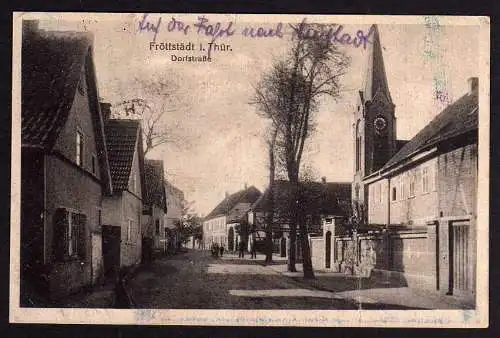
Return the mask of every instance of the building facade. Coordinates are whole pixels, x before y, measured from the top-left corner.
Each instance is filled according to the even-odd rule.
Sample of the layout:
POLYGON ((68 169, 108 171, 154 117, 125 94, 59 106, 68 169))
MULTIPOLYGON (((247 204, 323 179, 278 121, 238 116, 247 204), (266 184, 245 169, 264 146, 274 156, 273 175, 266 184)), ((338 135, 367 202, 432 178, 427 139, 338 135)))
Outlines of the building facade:
MULTIPOLYGON (((366 211, 365 223, 372 229, 378 229, 385 234, 378 237, 361 234, 357 241, 367 243, 374 256, 374 272, 398 278, 407 284, 469 299, 473 302, 475 291, 477 169, 478 165, 477 139, 478 129, 478 78, 469 78, 469 91, 442 111, 409 141, 396 140, 396 111, 390 95, 385 72, 379 34, 375 26, 374 42, 370 47, 364 89, 360 91, 357 109, 354 113, 353 134, 353 145, 355 164, 352 187, 352 200, 363 205, 366 211)), ((339 262, 343 252, 342 245, 339 241, 339 262)))
POLYGON ((155 160, 145 159, 145 186, 146 196, 143 210, 142 233, 143 240, 146 247, 144 253, 147 257, 154 252, 157 254, 165 254, 168 240, 165 231, 165 223, 167 211, 167 202, 165 186, 164 169, 164 165, 162 160, 155 160))
POLYGON ((39 297, 55 299, 98 281, 103 270, 101 239, 102 205, 103 196, 112 192, 103 125, 93 61, 93 37, 87 33, 42 31, 38 29, 37 22, 25 21, 23 25, 22 56, 21 215, 21 306, 33 305, 32 299, 39 297))
MULTIPOLYGON (((141 262, 141 227, 143 203, 144 177, 144 162, 142 146, 142 139, 140 121, 136 120, 105 119, 105 130, 109 161, 113 186, 113 192, 112 196, 105 197, 103 201, 103 223, 105 227, 115 227, 119 235, 115 238, 105 237, 105 262, 107 273, 125 267, 135 266, 141 262), (113 253, 119 257, 111 257, 116 246, 108 242, 119 240, 119 252, 113 253)), ((106 234, 113 229, 106 229, 106 234)))
POLYGON ((167 252, 173 252, 178 247, 178 243, 180 239, 180 235, 176 228, 188 211, 186 210, 187 204, 185 200, 183 191, 179 189, 169 182, 165 180, 165 185, 167 204, 167 213, 165 214, 164 221, 165 226, 164 231, 167 239, 166 248, 167 252))
POLYGON ((222 245, 229 251, 235 251, 240 240, 242 240, 247 244, 247 238, 238 238, 237 228, 243 221, 247 222, 247 213, 250 209, 253 203, 260 197, 261 193, 257 188, 251 186, 232 194, 226 194, 226 197, 204 218, 203 225, 203 240, 206 248, 215 243, 222 245))

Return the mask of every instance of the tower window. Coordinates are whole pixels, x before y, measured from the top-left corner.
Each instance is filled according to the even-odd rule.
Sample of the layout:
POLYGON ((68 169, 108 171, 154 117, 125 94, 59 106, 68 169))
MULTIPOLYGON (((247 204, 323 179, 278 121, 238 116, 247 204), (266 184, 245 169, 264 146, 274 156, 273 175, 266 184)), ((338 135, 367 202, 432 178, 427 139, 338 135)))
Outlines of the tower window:
POLYGON ((83 166, 84 148, 84 142, 83 135, 81 132, 77 131, 76 136, 76 164, 79 166, 83 166))
POLYGON ((92 154, 92 164, 91 162, 92 168, 92 174, 96 175, 97 173, 97 159, 95 154, 92 154))

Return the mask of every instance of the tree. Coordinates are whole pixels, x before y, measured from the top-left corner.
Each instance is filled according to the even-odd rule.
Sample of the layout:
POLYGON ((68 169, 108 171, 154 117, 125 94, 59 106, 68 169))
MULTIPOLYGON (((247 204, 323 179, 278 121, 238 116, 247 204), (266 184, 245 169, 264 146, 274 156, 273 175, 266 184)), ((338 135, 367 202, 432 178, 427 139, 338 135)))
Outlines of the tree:
POLYGON ((265 231, 266 235, 265 242, 265 252, 266 256, 265 261, 267 263, 271 263, 272 261, 273 243, 272 239, 274 219, 274 202, 275 168, 275 148, 278 130, 274 127, 271 133, 272 135, 268 142, 269 162, 269 192, 270 206, 269 210, 266 215, 266 222, 265 231))
POLYGON ((187 140, 183 139, 176 130, 178 126, 178 122, 172 121, 168 122, 167 116, 177 110, 182 109, 183 105, 176 94, 178 89, 175 81, 165 80, 160 76, 149 79, 141 77, 135 77, 129 84, 126 89, 130 98, 124 99, 114 104, 113 114, 112 118, 133 119, 140 119, 141 123, 145 155, 153 149, 163 144, 171 144, 178 147, 187 145, 187 140))
POLYGON ((278 133, 278 140, 276 144, 276 151, 284 164, 292 189, 289 203, 292 211, 290 226, 290 244, 288 266, 288 271, 296 271, 295 265, 296 259, 295 245, 297 236, 297 226, 300 232, 303 256, 304 278, 314 278, 307 231, 304 212, 301 208, 299 178, 302 157, 306 141, 314 129, 314 113, 318 110, 321 98, 328 96, 335 98, 340 95, 340 78, 347 70, 350 60, 340 49, 327 38, 328 34, 316 34, 311 37, 299 33, 310 27, 317 31, 326 31, 329 26, 303 23, 299 26, 292 26, 294 32, 291 49, 284 59, 276 61, 269 72, 264 73, 259 84, 255 88, 255 93, 251 103, 256 105, 259 113, 263 116, 271 120, 278 133))
POLYGON ((179 248, 181 244, 185 244, 192 235, 194 239, 201 239, 203 231, 202 226, 203 222, 202 218, 197 215, 193 210, 194 201, 187 201, 182 198, 180 214, 180 218, 175 222, 175 230, 177 241, 177 248, 179 248))
POLYGON ((236 233, 240 236, 242 242, 246 244, 247 244, 248 238, 249 235, 255 232, 255 226, 251 224, 245 219, 241 219, 237 225, 235 225, 235 229, 236 233))

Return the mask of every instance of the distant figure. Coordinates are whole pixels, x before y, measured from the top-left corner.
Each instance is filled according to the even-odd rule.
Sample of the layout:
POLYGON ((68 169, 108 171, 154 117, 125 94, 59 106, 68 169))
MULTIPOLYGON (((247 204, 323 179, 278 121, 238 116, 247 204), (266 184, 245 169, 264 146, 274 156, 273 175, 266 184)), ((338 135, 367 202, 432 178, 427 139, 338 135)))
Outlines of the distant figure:
POLYGON ((244 258, 244 244, 241 240, 239 243, 239 258, 244 258))
POLYGON ((256 258, 256 246, 255 241, 252 241, 251 248, 251 257, 252 259, 256 258))
POLYGON ((214 243, 212 246, 212 251, 211 249, 213 257, 217 258, 219 253, 219 248, 217 243, 214 243))
POLYGON ((224 247, 225 246, 221 245, 219 251, 220 249, 220 257, 222 257, 224 252, 224 247))

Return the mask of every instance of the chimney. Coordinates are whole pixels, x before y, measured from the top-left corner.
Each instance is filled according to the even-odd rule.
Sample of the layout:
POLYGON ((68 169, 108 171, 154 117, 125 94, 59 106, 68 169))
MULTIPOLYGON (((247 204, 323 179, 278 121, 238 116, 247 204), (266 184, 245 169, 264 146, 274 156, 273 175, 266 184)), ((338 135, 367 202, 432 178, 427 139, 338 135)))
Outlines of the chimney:
POLYGON ((326 182, 326 177, 324 176, 322 177, 321 178, 321 182, 324 184, 326 184, 327 180, 326 182))
POLYGON ((111 104, 109 103, 104 102, 100 102, 100 106, 103 117, 104 122, 105 122, 110 119, 111 115, 111 104))
POLYGON ((468 79, 469 91, 469 95, 476 94, 478 93, 478 77, 471 77, 468 79))

